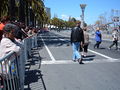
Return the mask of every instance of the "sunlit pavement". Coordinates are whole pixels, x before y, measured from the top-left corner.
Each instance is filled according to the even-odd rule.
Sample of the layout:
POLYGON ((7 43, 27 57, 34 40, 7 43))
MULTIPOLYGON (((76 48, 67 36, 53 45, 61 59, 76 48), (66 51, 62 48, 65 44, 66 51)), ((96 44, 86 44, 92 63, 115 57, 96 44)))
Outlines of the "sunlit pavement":
POLYGON ((71 58, 72 58, 72 50, 71 46, 69 42, 69 33, 66 33, 62 32, 58 33, 54 31, 53 31, 49 33, 40 34, 38 37, 38 43, 39 47, 38 48, 34 48, 32 54, 32 59, 29 60, 26 64, 26 71, 25 86, 25 90, 119 90, 120 88, 119 84, 120 82, 120 78, 119 80, 120 74, 120 68, 119 70, 120 62, 120 51, 118 51, 114 50, 114 48, 111 50, 107 49, 107 47, 111 42, 107 41, 109 42, 104 41, 101 45, 101 49, 93 49, 94 41, 95 40, 91 40, 89 47, 88 57, 84 58, 84 65, 79 65, 78 62, 73 62, 71 58))

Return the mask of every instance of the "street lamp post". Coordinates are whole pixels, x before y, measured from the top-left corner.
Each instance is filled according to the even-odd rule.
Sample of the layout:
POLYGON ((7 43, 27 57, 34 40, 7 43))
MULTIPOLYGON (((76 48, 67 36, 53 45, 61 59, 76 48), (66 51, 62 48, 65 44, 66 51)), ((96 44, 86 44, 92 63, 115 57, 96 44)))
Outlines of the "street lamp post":
POLYGON ((83 29, 84 25, 84 13, 86 5, 87 4, 80 4, 80 6, 82 11, 81 20, 81 26, 83 29))

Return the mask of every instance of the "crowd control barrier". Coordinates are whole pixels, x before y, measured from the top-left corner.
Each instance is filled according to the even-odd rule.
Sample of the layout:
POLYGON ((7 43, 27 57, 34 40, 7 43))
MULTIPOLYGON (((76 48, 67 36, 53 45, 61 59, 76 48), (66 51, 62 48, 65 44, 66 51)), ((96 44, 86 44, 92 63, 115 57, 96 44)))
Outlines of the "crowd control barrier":
POLYGON ((37 47, 37 34, 35 34, 35 35, 28 38, 25 38, 22 42, 23 46, 22 44, 21 50, 22 49, 19 56, 14 52, 12 52, 12 51, 2 58, 0 60, 0 90, 24 90, 24 86, 25 70, 25 64, 31 54, 31 49, 35 47, 37 47))

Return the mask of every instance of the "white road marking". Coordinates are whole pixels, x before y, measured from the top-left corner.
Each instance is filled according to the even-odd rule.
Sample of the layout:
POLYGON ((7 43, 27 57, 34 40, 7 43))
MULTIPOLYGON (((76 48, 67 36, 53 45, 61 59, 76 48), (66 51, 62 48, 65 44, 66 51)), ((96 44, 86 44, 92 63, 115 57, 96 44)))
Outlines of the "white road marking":
POLYGON ((60 39, 58 40, 65 41, 65 39, 64 39, 60 39))
POLYGON ((98 52, 97 52, 89 49, 87 50, 91 52, 99 55, 106 58, 111 61, 112 60, 117 60, 115 59, 110 57, 102 54, 98 52))
MULTIPOLYGON (((42 63, 42 65, 53 64, 78 64, 78 62, 76 62, 78 61, 74 62, 71 60, 61 60, 53 61, 55 62, 48 60, 50 61, 42 61, 41 65, 42 63)), ((120 60, 118 59, 113 59, 112 61, 108 59, 96 59, 98 60, 88 61, 82 61, 85 63, 104 63, 107 62, 105 63, 112 62, 120 62, 120 60)))
POLYGON ((55 62, 51 61, 42 61, 42 64, 64 64, 73 63, 73 61, 71 60, 61 60, 57 61, 53 61, 55 62))
POLYGON ((42 37, 41 38, 43 43, 45 47, 48 52, 49 55, 53 63, 54 62, 56 61, 49 49, 45 43, 42 37))
MULTIPOLYGON (((63 60, 65 61, 62 60, 56 61, 52 54, 46 45, 42 37, 40 36, 46 49, 47 50, 49 55, 51 56, 49 57, 53 60, 51 61, 42 61, 42 64, 62 64, 75 63, 71 60, 65 60, 67 61, 63 60)), ((95 51, 88 49, 90 52, 94 53, 103 57, 107 59, 103 59, 104 61, 109 62, 117 62, 115 61, 119 59, 110 58, 112 57, 107 56, 95 51)), ((93 61, 84 61, 87 63, 92 62, 96 62, 96 59, 95 61, 94 59, 93 61)), ((100 62, 101 62, 102 58, 100 61, 97 60, 98 61, 97 62, 100 62)), ((60 39, 62 41, 65 39, 60 39)))

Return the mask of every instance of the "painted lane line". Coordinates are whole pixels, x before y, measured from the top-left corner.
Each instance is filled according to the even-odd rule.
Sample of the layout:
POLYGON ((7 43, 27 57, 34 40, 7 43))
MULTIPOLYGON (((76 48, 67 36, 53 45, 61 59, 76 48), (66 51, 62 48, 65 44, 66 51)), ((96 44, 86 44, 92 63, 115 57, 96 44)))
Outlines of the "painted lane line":
MULTIPOLYGON (((45 65, 49 64, 47 65, 52 64, 78 64, 78 62, 74 62, 71 60, 59 60, 55 61, 54 62, 52 61, 41 61, 43 62, 40 64, 45 65)), ((84 63, 109 63, 113 62, 111 63, 116 62, 120 62, 120 60, 116 59, 118 60, 114 59, 112 61, 108 59, 98 59, 100 60, 96 59, 98 60, 88 61, 84 61, 84 63), (113 61, 114 60, 116 61, 113 61)))
POLYGON ((54 61, 56 62, 50 61, 42 61, 42 64, 69 64, 73 63, 71 64, 75 63, 71 60, 60 60, 58 61, 54 61))
POLYGON ((111 61, 112 60, 118 60, 114 58, 112 58, 110 57, 102 54, 98 52, 97 52, 89 49, 87 50, 91 52, 99 55, 106 58, 111 61))
POLYGON ((53 63, 54 62, 56 61, 49 49, 45 43, 42 37, 41 38, 43 43, 50 57, 53 63))

